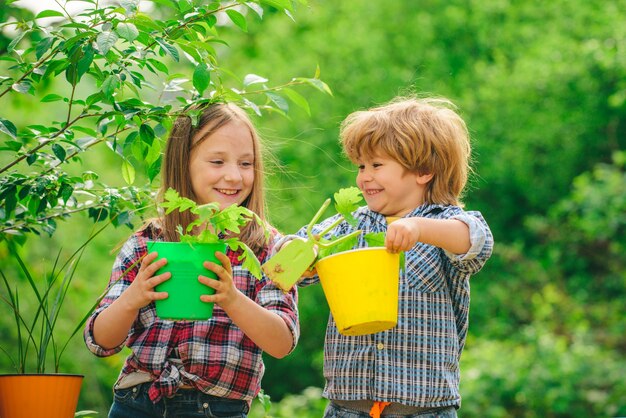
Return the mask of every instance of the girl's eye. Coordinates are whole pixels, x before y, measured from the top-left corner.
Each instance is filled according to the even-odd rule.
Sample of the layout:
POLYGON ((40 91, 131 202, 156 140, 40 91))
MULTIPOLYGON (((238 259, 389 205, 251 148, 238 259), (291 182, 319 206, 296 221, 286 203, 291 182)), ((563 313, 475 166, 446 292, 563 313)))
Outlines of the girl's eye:
POLYGON ((224 162, 221 160, 211 160, 209 161, 211 164, 218 165, 222 165, 224 162))
POLYGON ((245 161, 240 163, 240 165, 243 167, 253 167, 253 162, 248 161, 245 161))
POLYGON ((359 164, 358 167, 359 170, 362 170, 366 167, 362 164, 359 164))
POLYGON ((374 163, 371 165, 375 168, 377 168, 381 166, 383 165, 380 163, 374 163))

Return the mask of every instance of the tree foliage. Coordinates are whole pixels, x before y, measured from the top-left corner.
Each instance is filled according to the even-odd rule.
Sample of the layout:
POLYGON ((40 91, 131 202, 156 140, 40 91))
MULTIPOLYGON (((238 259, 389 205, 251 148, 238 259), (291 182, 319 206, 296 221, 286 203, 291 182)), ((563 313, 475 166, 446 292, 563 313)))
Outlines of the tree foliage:
POLYGON ((6 117, 0 117, 0 130, 4 135, 0 173, 1 233, 54 232, 58 220, 77 212, 86 212, 95 221, 109 219, 116 225, 131 224, 133 213, 151 205, 150 183, 159 173, 163 140, 174 118, 181 113, 193 114, 204 104, 215 101, 231 101, 240 103, 259 115, 266 110, 286 114, 290 102, 306 107, 306 100, 293 87, 308 85, 325 92, 331 92, 316 74, 313 78, 293 77, 284 83, 271 85, 267 78, 254 74, 239 76, 220 61, 219 49, 227 47, 220 32, 234 29, 247 31, 247 19, 263 18, 264 8, 271 7, 289 14, 295 9, 291 0, 227 1, 158 1, 160 17, 141 10, 139 0, 122 0, 119 5, 99 6, 96 0, 87 0, 90 6, 76 15, 70 14, 64 6, 63 11, 44 10, 32 18, 5 22, 1 28, 14 30, 16 34, 3 55, 7 75, 0 78, 0 99, 7 103, 15 95, 24 95, 30 105, 50 109, 52 105, 59 116, 28 121, 24 126, 6 117), (127 185, 110 186, 100 181, 98 173, 90 169, 74 175, 71 166, 81 166, 81 159, 86 152, 104 144, 121 159, 121 176, 127 185), (135 187, 138 172, 142 172, 148 181, 135 187))

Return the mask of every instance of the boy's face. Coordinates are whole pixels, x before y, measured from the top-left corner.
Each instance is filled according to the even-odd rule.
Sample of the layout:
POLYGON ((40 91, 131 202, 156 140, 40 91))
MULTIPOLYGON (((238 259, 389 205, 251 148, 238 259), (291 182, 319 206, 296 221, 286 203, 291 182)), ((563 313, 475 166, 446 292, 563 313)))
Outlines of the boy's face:
POLYGON ((357 162, 359 169, 356 180, 357 185, 362 192, 369 208, 374 211, 386 216, 402 217, 424 203, 424 196, 426 185, 433 175, 423 175, 406 170, 400 163, 386 155, 370 157, 362 157, 357 162))

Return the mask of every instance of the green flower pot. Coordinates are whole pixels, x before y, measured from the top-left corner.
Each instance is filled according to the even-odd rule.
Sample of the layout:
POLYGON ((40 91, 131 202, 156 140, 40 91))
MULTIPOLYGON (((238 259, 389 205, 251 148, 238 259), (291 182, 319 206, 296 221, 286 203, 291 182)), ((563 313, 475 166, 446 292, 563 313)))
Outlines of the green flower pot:
POLYGON ((168 263, 156 273, 171 272, 171 278, 157 286, 155 290, 161 292, 168 292, 168 299, 155 301, 157 316, 162 319, 173 320, 205 320, 212 317, 214 303, 201 302, 200 296, 214 294, 214 290, 198 281, 198 276, 202 275, 210 278, 217 279, 216 275, 203 266, 204 261, 210 261, 222 265, 215 257, 216 252, 226 253, 226 243, 195 244, 176 242, 170 242, 148 241, 147 246, 149 253, 155 251, 159 254, 157 259, 166 258, 168 263))

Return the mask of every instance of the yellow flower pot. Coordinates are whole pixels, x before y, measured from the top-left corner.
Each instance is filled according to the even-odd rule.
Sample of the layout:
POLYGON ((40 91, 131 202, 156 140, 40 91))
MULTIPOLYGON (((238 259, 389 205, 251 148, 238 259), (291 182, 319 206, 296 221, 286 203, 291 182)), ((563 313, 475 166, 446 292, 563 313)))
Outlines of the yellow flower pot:
POLYGON ((371 247, 342 252, 323 258, 316 263, 316 269, 332 314, 339 332, 344 335, 351 336, 370 334, 393 328, 397 324, 398 306, 399 264, 400 258, 399 254, 391 254, 382 247, 371 247))

